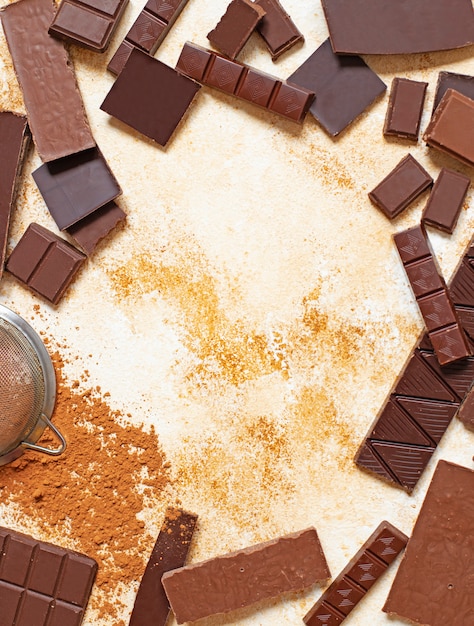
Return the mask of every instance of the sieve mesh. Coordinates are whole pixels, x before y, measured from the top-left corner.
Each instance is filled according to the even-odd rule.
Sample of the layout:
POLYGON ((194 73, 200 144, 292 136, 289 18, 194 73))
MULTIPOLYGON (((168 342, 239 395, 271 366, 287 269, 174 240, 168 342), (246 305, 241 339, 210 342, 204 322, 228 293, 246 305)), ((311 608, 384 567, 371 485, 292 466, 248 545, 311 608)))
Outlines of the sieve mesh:
POLYGON ((45 382, 42 368, 36 352, 34 348, 26 337, 16 327, 6 320, 0 318, 0 455, 4 454, 15 447, 30 434, 37 423, 43 409, 45 394, 45 382))

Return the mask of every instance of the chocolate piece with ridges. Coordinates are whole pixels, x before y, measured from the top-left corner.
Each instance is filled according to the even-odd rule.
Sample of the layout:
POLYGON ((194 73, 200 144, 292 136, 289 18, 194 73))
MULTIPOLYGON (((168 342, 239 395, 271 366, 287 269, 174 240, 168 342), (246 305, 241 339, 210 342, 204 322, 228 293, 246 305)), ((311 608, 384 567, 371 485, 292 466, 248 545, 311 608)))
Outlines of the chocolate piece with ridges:
POLYGON ((426 206, 423 212, 422 219, 422 223, 434 227, 451 234, 454 230, 470 184, 470 179, 462 174, 453 170, 443 167, 432 189, 426 206))
POLYGON ((398 397, 397 401, 403 408, 419 425, 435 444, 438 444, 458 409, 458 404, 436 402, 428 400, 413 398, 398 397))
POLYGON ((444 71, 439 72, 433 107, 433 113, 439 104, 446 91, 451 88, 472 99, 474 99, 474 76, 473 76, 444 71))
POLYGON ((309 626, 319 626, 323 624, 340 624, 366 594, 371 587, 406 546, 408 539, 403 533, 387 521, 383 521, 372 534, 306 615, 302 620, 309 626))
POLYGON ((445 365, 441 367, 435 355, 431 352, 420 352, 421 356, 437 374, 457 395, 460 402, 465 397, 471 386, 474 378, 474 357, 469 357, 464 360, 445 365))
POLYGON ((373 449, 371 440, 367 438, 360 447, 357 454, 357 463, 366 470, 382 478, 387 482, 400 486, 399 481, 373 449))
POLYGON ((298 591, 324 580, 331 576, 315 528, 309 528, 274 540, 171 571, 163 575, 162 582, 178 624, 188 621, 193 621, 215 614, 223 614, 265 599, 276 597, 284 593, 298 591))
POLYGON ((412 397, 428 398, 434 400, 453 402, 458 402, 459 398, 448 385, 443 382, 429 366, 423 358, 420 350, 415 350, 409 359, 404 370, 404 374, 395 385, 394 390, 394 394, 412 397))
POLYGON ((393 79, 385 121, 383 133, 387 136, 394 136, 417 141, 421 120, 426 92, 428 83, 397 77, 393 79))
POLYGON ((416 445, 429 446, 433 445, 430 438, 423 432, 397 404, 395 399, 388 402, 373 429, 369 435, 371 439, 393 442, 403 442, 416 445))
POLYGON ((435 449, 434 447, 418 447, 409 444, 405 445, 399 442, 394 443, 371 440, 371 444, 373 449, 395 476, 401 486, 411 492, 416 485, 421 475, 430 461, 435 449))
POLYGON ((211 44, 221 52, 232 60, 236 58, 265 14, 265 10, 260 6, 250 0, 231 0, 224 14, 214 29, 208 33, 207 37, 211 44))
POLYGON ((95 250, 99 243, 120 223, 126 219, 126 214, 116 203, 112 201, 102 207, 73 225, 67 229, 68 233, 87 255, 91 255, 95 250))
POLYGON ((257 31, 263 39, 272 56, 273 61, 277 60, 281 55, 298 43, 303 42, 304 38, 288 14, 278 0, 255 0, 255 3, 264 9, 266 13, 257 26, 257 31))

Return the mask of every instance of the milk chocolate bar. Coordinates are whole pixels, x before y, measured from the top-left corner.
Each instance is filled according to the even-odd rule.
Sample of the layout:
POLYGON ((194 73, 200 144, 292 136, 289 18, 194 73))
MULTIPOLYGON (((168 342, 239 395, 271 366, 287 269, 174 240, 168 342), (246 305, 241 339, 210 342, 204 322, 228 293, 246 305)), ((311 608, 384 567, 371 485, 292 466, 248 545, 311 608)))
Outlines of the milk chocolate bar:
POLYGON ((235 59, 238 55, 265 14, 265 10, 261 7, 250 0, 231 0, 224 15, 214 29, 208 33, 207 37, 211 44, 226 56, 231 59, 235 59))
POLYGON ((276 597, 284 593, 298 591, 310 586, 317 582, 325 581, 330 574, 315 528, 310 528, 274 540, 165 573, 162 578, 163 585, 178 623, 197 620, 211 615, 227 613, 265 599, 276 597))
POLYGON ((66 229, 69 234, 87 255, 91 255, 103 239, 108 236, 113 229, 120 223, 126 219, 126 215, 122 209, 113 201, 108 203, 66 229))
POLYGON ((392 84, 384 127, 384 135, 389 136, 394 136, 417 141, 421 120, 426 92, 428 83, 397 77, 393 79, 392 84))
POLYGON ((24 534, 5 528, 0 528, 0 621, 3 626, 81 626, 97 570, 97 563, 92 559, 80 553, 38 540, 24 534))
POLYGON ((426 206, 423 212, 422 219, 422 223, 434 227, 451 234, 454 230, 470 184, 470 178, 458 172, 443 167, 432 189, 426 206))
POLYGON ((435 111, 446 91, 451 88, 468 97, 474 100, 474 76, 461 74, 445 71, 441 71, 438 75, 438 79, 436 88, 432 114, 435 111))
POLYGON ((256 29, 264 41, 271 55, 274 62, 284 53, 300 42, 304 42, 304 38, 288 14, 278 0, 255 0, 255 4, 261 7, 265 10, 265 14, 261 20, 257 25, 256 29))
POLYGON ((360 601, 405 547, 409 538, 387 521, 382 521, 377 528, 337 577, 325 591, 308 613, 304 616, 303 620, 307 626, 321 626, 321 624, 340 624, 360 601))

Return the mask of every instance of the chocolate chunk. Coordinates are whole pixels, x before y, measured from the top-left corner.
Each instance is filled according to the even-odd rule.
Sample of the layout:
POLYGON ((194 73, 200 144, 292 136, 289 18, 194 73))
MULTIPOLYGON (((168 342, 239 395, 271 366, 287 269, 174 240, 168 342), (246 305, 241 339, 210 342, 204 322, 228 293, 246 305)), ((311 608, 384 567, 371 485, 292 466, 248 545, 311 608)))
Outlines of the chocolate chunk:
POLYGON ((403 533, 387 521, 383 521, 349 562, 348 564, 325 591, 303 619, 307 626, 319 626, 323 624, 340 624, 353 609, 398 555, 406 546, 408 539, 403 533))
POLYGON ((458 414, 458 418, 464 425, 468 430, 474 431, 474 387, 467 395, 464 401, 459 410, 458 414))
POLYGON ((265 599, 276 597, 284 593, 301 590, 318 582, 324 581, 331 575, 315 529, 310 528, 274 540, 174 570, 164 574, 162 578, 163 585, 178 623, 197 620, 211 615, 227 613, 265 599))
POLYGON ((135 46, 148 54, 154 55, 189 0, 148 0, 144 8, 140 13, 125 38, 108 64, 107 69, 115 75, 120 74, 135 46))
POLYGON ((433 107, 433 113, 439 104, 446 91, 451 88, 472 99, 474 99, 474 77, 469 75, 464 75, 446 71, 439 72, 433 107))
POLYGON ((470 179, 462 174, 457 172, 443 167, 433 187, 422 217, 422 223, 429 225, 451 234, 454 230, 470 184, 470 179))
POLYGON ((418 0, 411 2, 403 2, 384 0, 322 0, 323 8, 330 34, 332 46, 336 53, 357 54, 401 54, 425 52, 458 48, 474 43, 474 15, 471 0, 418 0))
POLYGON ((383 610, 387 613, 427 626, 444 626, 448 624, 471 624, 474 613, 474 597, 472 593, 472 582, 474 578, 474 541, 472 535, 474 524, 474 471, 446 461, 439 461, 417 519, 411 536, 383 610))
POLYGON ((43 297, 53 304, 57 304, 73 280, 86 258, 84 255, 67 242, 38 224, 32 223, 28 227, 7 261, 6 269, 31 290, 43 297))
POLYGON ((42 160, 48 162, 96 146, 88 123, 72 67, 62 43, 49 36, 48 29, 54 14, 52 0, 23 0, 9 5, 2 9, 1 16, 2 23, 15 70, 24 98, 29 124, 37 150, 42 160))
POLYGON ((2 626, 79 626, 82 622, 97 571, 97 565, 94 560, 80 553, 38 540, 21 533, 0 527, 0 618, 2 626))
POLYGON ((272 56, 273 62, 277 59, 284 53, 300 42, 304 42, 304 38, 288 14, 278 0, 255 0, 255 4, 264 9, 266 13, 258 24, 256 29, 264 41, 272 56))
POLYGON ((126 64, 105 99, 100 108, 121 121, 163 146, 167 144, 200 88, 198 84, 160 61, 136 48, 132 52, 126 64))
POLYGON ((393 219, 412 203, 421 193, 431 186, 433 181, 431 177, 412 155, 408 154, 396 166, 368 195, 371 200, 389 219, 393 219))
POLYGON ((260 6, 249 0, 231 0, 225 13, 215 28, 208 33, 207 37, 211 44, 221 52, 232 60, 236 58, 265 14, 265 10, 260 6))
POLYGON ((62 0, 49 29, 50 34, 85 48, 100 52, 104 52, 107 48, 114 32, 128 4, 128 0, 62 0))
POLYGON ((360 115, 386 90, 386 86, 377 75, 367 65, 360 57, 334 54, 328 38, 287 80, 313 91, 317 95, 310 108, 310 112, 330 135, 335 136, 339 134, 360 115))
POLYGON ((116 203, 112 201, 92 213, 67 229, 68 233, 87 255, 91 255, 95 250, 98 245, 118 224, 126 219, 126 215, 120 207, 116 203))
POLYGON ((165 572, 184 566, 197 520, 197 516, 180 509, 168 508, 166 512, 164 521, 141 581, 130 620, 129 626, 165 626, 170 612, 170 606, 161 581, 162 576, 165 572))
POLYGON ((384 127, 384 135, 390 136, 394 136, 417 141, 421 120, 426 92, 428 83, 422 82, 397 77, 393 79, 384 127))
POLYGON ((202 83, 216 88, 251 103, 265 108, 290 120, 302 123, 314 96, 312 92, 291 83, 282 81, 253 68, 225 58, 218 54, 187 41, 183 48, 176 67, 182 73, 202 83))

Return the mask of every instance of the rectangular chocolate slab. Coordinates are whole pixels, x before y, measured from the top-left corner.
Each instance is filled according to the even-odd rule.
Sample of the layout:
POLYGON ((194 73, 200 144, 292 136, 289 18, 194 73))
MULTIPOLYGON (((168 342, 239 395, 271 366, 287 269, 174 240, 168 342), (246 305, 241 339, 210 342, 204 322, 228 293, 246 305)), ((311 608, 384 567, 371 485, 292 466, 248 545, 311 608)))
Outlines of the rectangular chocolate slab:
POLYGON ((79 626, 82 622, 97 571, 97 563, 92 559, 80 553, 38 540, 26 535, 0 526, 0 623, 4 626, 79 626))
POLYGON ((122 209, 113 201, 112 201, 87 216, 68 228, 67 232, 87 255, 91 255, 103 239, 108 236, 115 227, 126 219, 126 215, 122 209))
POLYGON ((471 181, 468 177, 458 172, 443 167, 432 189, 426 206, 423 212, 422 219, 423 223, 451 234, 454 230, 468 190, 471 181))
POLYGON ((236 58, 265 14, 265 10, 261 7, 250 0, 231 0, 224 14, 214 29, 208 33, 207 37, 211 44, 226 56, 232 60, 236 58))
POLYGON ((384 135, 400 137, 417 141, 418 137, 426 91, 428 83, 396 77, 392 80, 392 84, 384 127, 384 135))
POLYGON ((185 567, 166 573, 162 578, 163 585, 178 623, 197 620, 211 615, 227 613, 265 599, 276 597, 287 592, 298 591, 327 579, 330 574, 315 528, 309 528, 280 538, 185 567))
POLYGON ((468 97, 474 100, 474 76, 466 75, 445 71, 439 72, 435 94, 433 108, 433 114, 447 90, 451 88, 468 97))
POLYGON ((271 54, 273 62, 275 61, 283 54, 299 43, 304 42, 304 37, 298 29, 289 15, 285 10, 278 0, 255 0, 255 4, 263 8, 266 12, 264 16, 257 26, 256 30, 262 38, 271 54))
POLYGON ((35 145, 42 160, 46 162, 70 155, 95 146, 95 142, 90 129, 74 73, 63 44, 49 35, 48 30, 54 15, 52 0, 22 0, 4 7, 0 14, 3 27, 15 70, 23 95, 30 127, 35 145))
POLYGON ((307 626, 321 626, 321 624, 331 624, 330 620, 325 620, 326 615, 330 615, 334 624, 340 624, 383 574, 389 566, 406 546, 408 539, 403 533, 387 521, 382 521, 376 529, 337 577, 325 591, 308 613, 304 616, 303 620, 307 626))
POLYGON ((474 577, 474 536, 472 530, 474 526, 474 470, 441 460, 437 466, 383 610, 387 613, 427 626, 467 625, 472 623, 474 612, 474 595, 471 590, 474 577))

